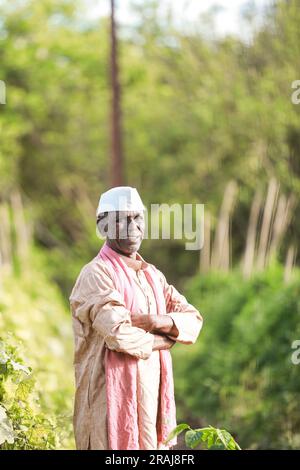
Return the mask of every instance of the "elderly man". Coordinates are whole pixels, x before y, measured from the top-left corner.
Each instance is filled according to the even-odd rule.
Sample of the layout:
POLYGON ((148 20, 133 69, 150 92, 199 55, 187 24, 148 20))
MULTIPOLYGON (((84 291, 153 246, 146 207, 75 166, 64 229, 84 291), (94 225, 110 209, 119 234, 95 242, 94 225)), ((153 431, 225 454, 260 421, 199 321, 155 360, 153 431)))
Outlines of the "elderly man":
POLYGON ((145 208, 136 189, 124 186, 113 188, 101 195, 97 212, 97 227, 106 240, 99 252, 80 272, 69 299, 71 307, 75 344, 74 361, 76 388, 73 421, 77 449, 147 450, 168 449, 176 444, 176 438, 165 444, 166 437, 176 425, 176 413, 170 348, 177 342, 188 345, 195 343, 202 326, 202 316, 175 288, 155 266, 145 261, 138 251, 144 236, 145 225, 144 212, 145 208))

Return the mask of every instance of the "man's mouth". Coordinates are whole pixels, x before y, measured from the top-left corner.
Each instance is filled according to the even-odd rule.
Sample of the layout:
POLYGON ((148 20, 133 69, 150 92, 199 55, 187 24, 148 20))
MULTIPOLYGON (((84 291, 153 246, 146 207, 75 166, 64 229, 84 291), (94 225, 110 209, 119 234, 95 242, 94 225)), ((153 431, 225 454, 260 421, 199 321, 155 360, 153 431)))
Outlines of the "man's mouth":
POLYGON ((128 238, 128 243, 133 244, 137 243, 140 239, 140 236, 139 236, 132 238, 133 237, 128 238))

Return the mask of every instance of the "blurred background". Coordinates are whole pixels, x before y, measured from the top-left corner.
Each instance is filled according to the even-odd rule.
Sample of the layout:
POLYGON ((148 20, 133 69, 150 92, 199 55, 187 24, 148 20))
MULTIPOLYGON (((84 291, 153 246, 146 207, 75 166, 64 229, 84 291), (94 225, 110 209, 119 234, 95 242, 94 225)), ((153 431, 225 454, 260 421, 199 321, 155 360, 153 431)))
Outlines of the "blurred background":
POLYGON ((177 345, 172 349, 174 367, 178 420, 194 427, 209 425, 228 428, 243 448, 300 448, 299 367, 292 362, 293 342, 300 339, 299 209, 300 179, 300 104, 292 100, 293 82, 300 79, 300 0, 255 1, 139 0, 132 1, 0 0, 0 78, 6 86, 6 101, 0 107, 0 449, 74 449, 72 427, 74 385, 72 364, 73 344, 68 297, 81 268, 97 254, 103 242, 95 233, 95 213, 100 194, 116 184, 136 186, 147 208, 153 203, 205 203, 205 246, 199 251, 187 251, 183 240, 145 240, 139 253, 162 270, 170 281, 200 310, 206 322, 196 344, 188 347, 177 345))

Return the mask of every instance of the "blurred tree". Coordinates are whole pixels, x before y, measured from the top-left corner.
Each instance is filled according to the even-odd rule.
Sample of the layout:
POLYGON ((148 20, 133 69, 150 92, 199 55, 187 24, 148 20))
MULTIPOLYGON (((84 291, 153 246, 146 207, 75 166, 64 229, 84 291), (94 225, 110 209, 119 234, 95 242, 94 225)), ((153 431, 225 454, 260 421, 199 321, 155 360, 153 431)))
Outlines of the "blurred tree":
MULTIPOLYGON (((236 210, 233 216, 233 259, 239 259, 244 249, 247 225, 252 202, 258 183, 265 189, 272 176, 279 182, 283 193, 294 193, 299 200, 300 187, 299 160, 299 107, 291 103, 291 83, 299 77, 299 64, 295 59, 299 54, 299 10, 295 0, 288 3, 279 1, 267 10, 266 18, 247 41, 237 37, 215 37, 206 33, 205 19, 200 19, 193 30, 183 32, 175 28, 170 17, 160 18, 158 1, 145 0, 135 12, 138 20, 136 25, 118 31, 119 86, 122 91, 122 109, 123 149, 126 156, 124 179, 127 184, 140 188, 145 203, 203 202, 211 213, 214 226, 228 180, 235 179, 240 189, 236 210)), ((1 198, 5 198, 18 185, 32 207, 36 241, 50 249, 56 280, 67 289, 82 263, 90 258, 100 246, 95 234, 95 211, 100 193, 107 189, 111 176, 107 163, 111 147, 111 124, 109 119, 111 92, 109 77, 110 64, 109 18, 99 22, 85 19, 84 3, 64 0, 46 1, 27 0, 21 3, 1 2, 0 47, 0 77, 7 83, 7 105, 0 105, 0 160, 1 198)), ((149 256, 174 280, 193 274, 198 268, 199 256, 184 250, 183 241, 146 240, 142 248, 144 256, 149 256)), ((285 249, 292 242, 299 244, 300 226, 298 205, 285 242, 285 249)), ((114 116, 119 116, 118 96, 114 116)))
POLYGON ((115 1, 111 0, 111 88, 112 98, 111 121, 111 187, 124 185, 124 177, 123 175, 124 171, 123 167, 124 167, 122 147, 121 114, 121 95, 118 74, 117 38, 115 14, 115 1))

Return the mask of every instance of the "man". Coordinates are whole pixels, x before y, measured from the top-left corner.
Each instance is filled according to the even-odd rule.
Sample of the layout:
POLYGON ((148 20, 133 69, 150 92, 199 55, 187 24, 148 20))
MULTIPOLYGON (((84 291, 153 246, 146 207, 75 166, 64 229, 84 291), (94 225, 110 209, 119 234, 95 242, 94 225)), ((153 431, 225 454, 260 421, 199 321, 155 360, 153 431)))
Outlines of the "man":
POLYGON ((107 239, 96 257, 83 267, 76 281, 69 299, 71 308, 75 343, 74 362, 76 387, 73 422, 77 449, 104 449, 123 450, 138 449, 143 450, 166 449, 176 444, 176 438, 172 439, 167 446, 164 442, 169 433, 176 425, 176 413, 170 348, 177 342, 188 345, 195 343, 202 326, 202 316, 166 279, 162 272, 142 258, 138 251, 144 236, 145 224, 144 212, 145 208, 136 189, 124 186, 111 189, 101 195, 97 211, 97 228, 107 239))

